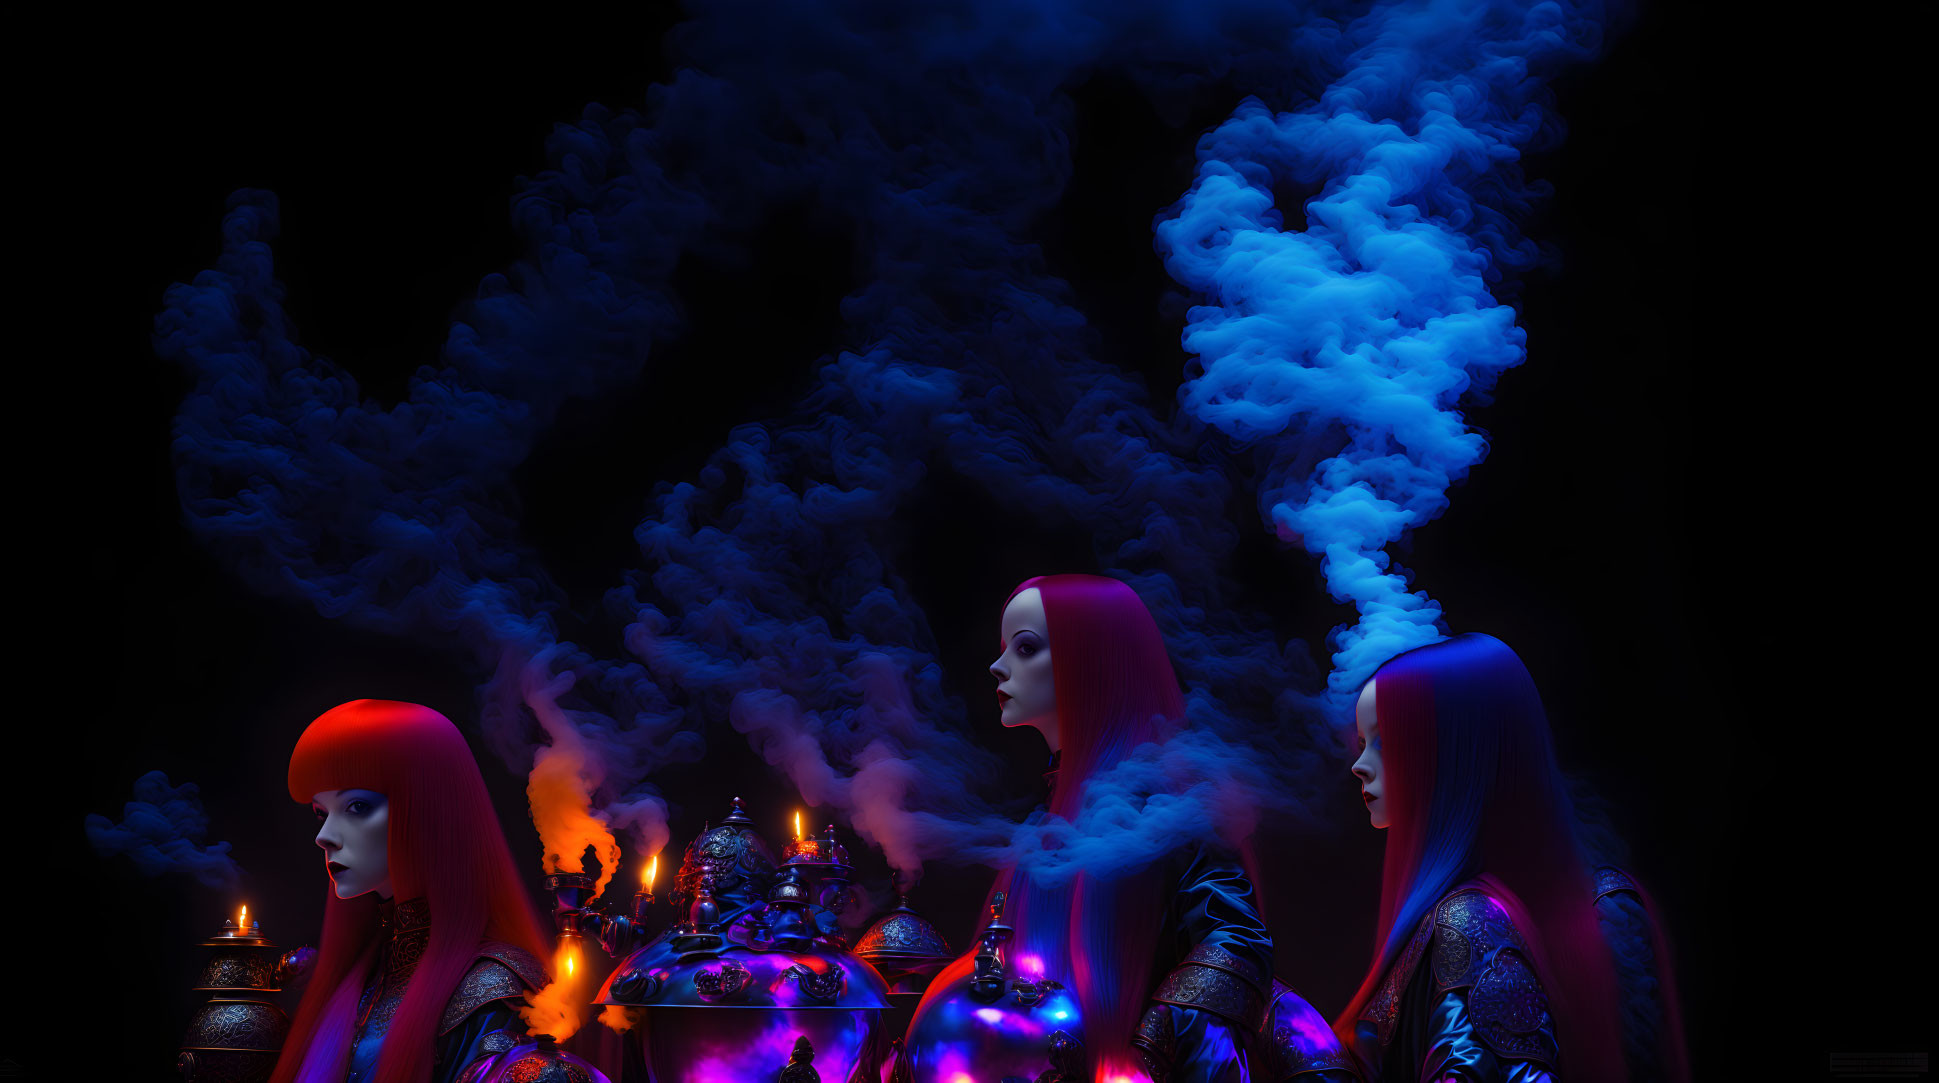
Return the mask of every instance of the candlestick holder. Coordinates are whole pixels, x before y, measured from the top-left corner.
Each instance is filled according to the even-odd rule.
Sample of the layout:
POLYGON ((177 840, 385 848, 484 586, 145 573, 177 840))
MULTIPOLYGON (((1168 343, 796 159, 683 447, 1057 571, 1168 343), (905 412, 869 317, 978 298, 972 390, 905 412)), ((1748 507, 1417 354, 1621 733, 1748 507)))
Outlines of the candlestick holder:
POLYGON ((548 875, 543 880, 545 888, 554 898, 554 920, 560 938, 581 938, 597 936, 602 915, 587 905, 597 881, 596 875, 586 873, 562 872, 548 875))

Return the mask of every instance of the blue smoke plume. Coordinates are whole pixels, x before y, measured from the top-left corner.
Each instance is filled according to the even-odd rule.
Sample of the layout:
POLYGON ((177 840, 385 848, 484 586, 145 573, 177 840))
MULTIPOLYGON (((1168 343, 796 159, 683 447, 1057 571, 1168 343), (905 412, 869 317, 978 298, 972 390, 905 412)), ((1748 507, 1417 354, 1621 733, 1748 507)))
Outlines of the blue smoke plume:
POLYGON ((1440 608, 1391 561, 1384 548, 1447 509, 1449 487, 1486 455, 1486 438, 1470 428, 1457 406, 1482 402, 1502 371, 1525 360, 1525 335, 1491 291, 1505 273, 1530 266, 1537 254, 1514 226, 1536 192, 1523 183, 1517 164, 1522 147, 1552 131, 1545 77, 1561 63, 1585 56, 1598 44, 1599 24, 1590 5, 1492 1, 1378 6, 1344 28, 1335 43, 1345 72, 1312 103, 1278 115, 1254 98, 1199 143, 1199 176, 1157 231, 1158 247, 1175 279, 1207 297, 1189 315, 1183 343, 1199 360, 1180 397, 1192 413, 1241 441, 1259 444, 1266 464, 1260 499, 1270 525, 1320 558, 1331 594, 1359 610, 1359 624, 1336 630, 1330 684, 1336 713, 1382 661, 1444 635, 1440 608), (1287 182, 1319 188, 1303 206, 1305 228, 1289 228, 1273 185, 1287 182))
POLYGON ((156 771, 142 775, 134 784, 133 799, 124 805, 123 819, 118 823, 96 813, 86 816, 84 828, 90 843, 103 858, 126 854, 144 874, 152 877, 172 872, 185 872, 208 887, 235 888, 242 871, 230 854, 229 842, 201 843, 210 823, 193 782, 172 787, 164 772, 156 771))
MULTIPOLYGON (((1263 810, 1300 815, 1332 748, 1298 643, 1286 643, 1229 569, 1240 536, 1229 509, 1256 469, 1207 430, 1210 425, 1259 446, 1268 507, 1283 507, 1343 598, 1393 572, 1379 548, 1430 513, 1479 450, 1444 418, 1460 393, 1509 361, 1466 360, 1470 344, 1519 338, 1461 277, 1500 264, 1520 189, 1484 150, 1415 165, 1409 189, 1382 173, 1366 181, 1421 200, 1414 218, 1469 245, 1439 262, 1406 252, 1375 263, 1405 288, 1406 310, 1357 316, 1342 301, 1263 311, 1297 290, 1272 282, 1238 232, 1280 239, 1267 185, 1273 168, 1318 178, 1368 175, 1380 141, 1275 122, 1250 104, 1201 146, 1201 179, 1160 232, 1172 274, 1225 306, 1195 309, 1187 343, 1202 359, 1181 411, 1153 409, 1141 382, 1095 354, 1096 337, 1030 234, 1062 197, 1070 169, 1068 90, 1102 71, 1128 75, 1161 107, 1188 87, 1226 79, 1291 104, 1331 87, 1302 117, 1375 110, 1363 124, 1413 138, 1426 102, 1478 131, 1530 89, 1462 76, 1505 40, 1494 8, 1394 7, 1345 24, 1325 5, 1020 3, 707 5, 675 36, 687 67, 651 93, 645 114, 592 107, 547 140, 552 168, 524 186, 513 212, 529 254, 507 275, 491 275, 397 407, 367 401, 346 371, 299 346, 272 270, 275 198, 247 190, 232 197, 219 266, 168 292, 156 346, 197 378, 175 426, 178 477, 190 523, 255 587, 364 627, 466 649, 483 674, 483 720, 494 746, 517 770, 531 766, 534 740, 585 751, 578 768, 597 814, 657 851, 667 832, 652 773, 704 754, 703 730, 724 720, 791 777, 809 803, 837 808, 901 870, 939 856, 1027 864, 1048 879, 1211 833, 1240 836, 1263 810), (783 416, 739 426, 693 478, 661 484, 635 534, 642 562, 604 597, 624 636, 615 650, 561 640, 554 616, 569 600, 519 535, 512 475, 565 402, 651 379, 654 348, 681 325, 667 278, 683 252, 733 249, 766 209, 805 200, 850 226, 861 283, 841 304, 849 350, 818 360, 815 385, 783 416), (977 783, 994 766, 941 678, 933 632, 897 564, 911 560, 901 514, 937 470, 997 495, 1021 528, 1079 526, 1094 535, 1100 567, 1132 584, 1154 611, 1173 651, 1196 727, 1099 782, 1079 822, 1017 825, 977 783), (1332 315, 1352 333, 1338 349, 1425 375, 1391 379, 1374 406, 1360 403, 1369 385, 1244 377, 1261 352, 1217 324, 1306 318, 1332 315), (1372 338, 1366 320, 1434 330, 1372 338), (1468 198, 1433 169, 1492 188, 1468 198), (1300 448, 1347 441, 1315 459, 1300 448)), ((1349 666, 1385 643, 1429 603, 1366 592, 1349 666)), ((1385 242, 1369 227, 1327 242, 1361 262, 1385 242)), ((1373 212, 1345 197, 1339 216, 1373 212)))

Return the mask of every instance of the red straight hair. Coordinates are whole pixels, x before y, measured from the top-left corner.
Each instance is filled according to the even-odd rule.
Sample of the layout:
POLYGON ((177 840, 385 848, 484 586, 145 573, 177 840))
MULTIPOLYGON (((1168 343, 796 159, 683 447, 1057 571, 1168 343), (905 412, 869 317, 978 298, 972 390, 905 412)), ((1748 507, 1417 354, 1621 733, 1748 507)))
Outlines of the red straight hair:
MULTIPOLYGON (((431 1074, 437 1025, 446 1003, 485 940, 502 941, 545 959, 547 937, 511 859, 482 777, 464 737, 447 717, 427 707, 396 701, 360 700, 338 706, 318 717, 302 734, 292 755, 288 778, 290 798, 307 805, 317 793, 355 788, 383 793, 388 803, 387 845, 392 882, 398 900, 425 899, 432 917, 430 940, 412 975, 402 1004, 390 1023, 374 1073, 375 1083, 423 1083, 431 1074)), ((355 1022, 351 1017, 375 954, 378 903, 373 895, 343 901, 327 888, 324 927, 315 968, 272 1077, 272 1083, 340 1082, 347 1072, 355 1022)))
MULTIPOLYGON (((1140 745, 1164 741, 1184 718, 1184 702, 1159 628, 1138 594, 1117 579, 1069 573, 1026 579, 1004 603, 1035 587, 1043 600, 1057 705, 1061 758, 1048 812, 1075 822, 1084 804, 1086 780, 1127 758, 1140 745)), ((1159 927, 1170 899, 1155 864, 1111 881, 1080 873, 1067 885, 1048 887, 1031 884, 1026 873, 1016 869, 1005 875, 1018 948, 1048 959, 1067 958, 1079 1002, 1094 1076, 1099 1081, 1140 1074, 1131 1041, 1153 985, 1159 927)))
POLYGON ((1576 840, 1572 806, 1555 760, 1548 723, 1532 678, 1513 651, 1491 636, 1468 634, 1402 654, 1381 667, 1373 677, 1382 778, 1389 819, 1375 957, 1355 997, 1334 1025, 1343 1040, 1350 1039, 1357 1020, 1413 932, 1442 896, 1476 879, 1515 916, 1549 997, 1566 1077, 1573 1081, 1621 1080, 1624 1074, 1615 970, 1593 906, 1589 869, 1576 840))

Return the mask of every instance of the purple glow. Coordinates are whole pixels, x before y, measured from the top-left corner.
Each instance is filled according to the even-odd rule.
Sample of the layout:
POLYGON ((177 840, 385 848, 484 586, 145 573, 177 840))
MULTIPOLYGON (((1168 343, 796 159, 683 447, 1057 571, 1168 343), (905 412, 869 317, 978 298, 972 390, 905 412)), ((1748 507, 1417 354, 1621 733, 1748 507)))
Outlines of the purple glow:
POLYGON ((654 1065, 656 1073, 678 1066, 681 1083, 746 1083, 750 1080, 774 1078, 787 1063, 798 1038, 807 1037, 814 1050, 813 1066, 824 1079, 850 1079, 858 1068, 870 1030, 870 1013, 817 1011, 766 1013, 727 1011, 705 1022, 718 1025, 724 1020, 734 1025, 726 1029, 702 1026, 707 1035, 694 1030, 692 1017, 677 1020, 652 1020, 662 1025, 650 1031, 655 1047, 654 1065))

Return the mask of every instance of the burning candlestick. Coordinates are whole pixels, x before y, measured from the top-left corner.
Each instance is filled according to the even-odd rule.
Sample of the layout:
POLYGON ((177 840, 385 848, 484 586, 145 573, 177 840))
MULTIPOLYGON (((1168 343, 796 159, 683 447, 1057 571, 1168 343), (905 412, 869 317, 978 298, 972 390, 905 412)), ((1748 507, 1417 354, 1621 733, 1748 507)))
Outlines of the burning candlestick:
POLYGON ((828 849, 822 840, 812 835, 803 835, 800 826, 801 815, 799 811, 794 814, 795 832, 793 839, 783 848, 782 857, 784 863, 824 863, 827 859, 828 849))
POLYGON ((654 897, 652 888, 657 876, 657 853, 650 860, 642 876, 642 886, 634 897, 632 917, 634 924, 644 929, 654 897))

